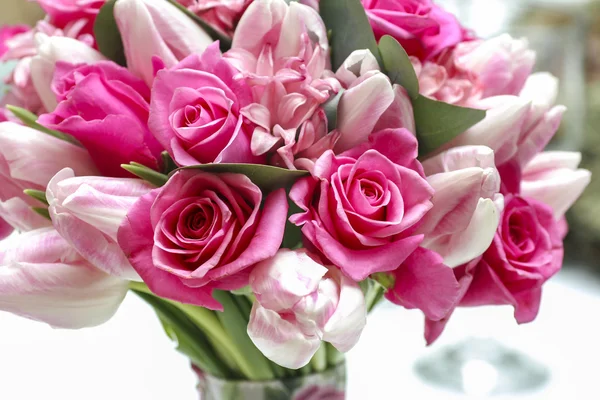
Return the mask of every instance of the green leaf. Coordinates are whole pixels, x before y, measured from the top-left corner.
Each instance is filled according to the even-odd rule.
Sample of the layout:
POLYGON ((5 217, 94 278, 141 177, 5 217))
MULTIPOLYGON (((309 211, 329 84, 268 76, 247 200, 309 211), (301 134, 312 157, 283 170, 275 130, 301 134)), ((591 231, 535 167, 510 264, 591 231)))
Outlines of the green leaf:
POLYGON ((430 99, 420 95, 413 103, 414 114, 417 131, 417 136, 419 143, 419 155, 425 155, 437 149, 485 118, 486 114, 485 110, 480 110, 456 106, 430 99))
POLYGON ((390 79, 392 83, 398 84, 407 90, 410 97, 414 100, 419 96, 419 82, 412 64, 407 53, 397 40, 389 35, 384 35, 379 42, 379 50, 383 64, 383 68, 390 79))
POLYGON ((225 330, 232 338, 240 354, 245 361, 251 364, 251 369, 248 371, 250 380, 272 380, 275 376, 273 371, 270 366, 270 363, 260 351, 256 347, 248 335, 247 330, 248 319, 238 307, 230 293, 223 291, 214 290, 213 297, 222 304, 224 308, 224 312, 217 312, 217 316, 221 322, 225 330))
POLYGON ((353 51, 361 49, 369 49, 378 61, 381 67, 382 63, 375 37, 369 21, 363 6, 359 0, 320 0, 319 5, 321 17, 325 23, 327 30, 331 32, 330 43, 332 51, 332 65, 334 71, 338 69, 353 51))
POLYGON ((193 323, 183 312, 169 302, 147 293, 133 289, 132 290, 140 297, 153 307, 160 320, 169 336, 177 341, 178 345, 178 350, 190 358, 191 361, 203 370, 217 377, 226 378, 230 377, 232 374, 219 360, 207 339, 205 334, 197 327, 193 323))
POLYGON ((96 43, 100 52, 109 59, 122 66, 126 66, 126 61, 122 39, 114 15, 114 9, 116 0, 109 0, 102 6, 94 24, 94 34, 96 39, 96 43))
POLYGON ((286 188, 290 186, 298 179, 309 175, 308 171, 290 170, 272 166, 255 164, 205 164, 185 167, 180 169, 195 169, 212 173, 236 173, 245 175, 265 193, 273 191, 280 188, 286 188))
POLYGON ((173 160, 167 151, 163 151, 161 154, 162 163, 162 167, 161 170, 163 173, 167 175, 178 168, 178 167, 173 160))
POLYGON ((228 36, 214 28, 195 14, 179 3, 175 0, 166 0, 168 1, 193 20, 198 25, 214 40, 219 42, 220 48, 222 52, 225 52, 231 48, 232 40, 228 36))
POLYGON ((69 135, 45 127, 37 122, 37 116, 29 111, 25 109, 11 105, 8 105, 5 107, 27 126, 31 128, 47 134, 54 137, 68 142, 76 145, 81 146, 81 144, 75 139, 69 135))
POLYGON ((283 240, 281 248, 294 249, 298 248, 302 243, 302 234, 301 227, 298 226, 289 221, 289 216, 300 213, 304 211, 294 203, 290 198, 288 193, 288 199, 289 209, 285 227, 283 240))
POLYGON ((158 187, 160 187, 166 184, 169 178, 167 175, 165 175, 139 163, 132 162, 129 164, 122 164, 121 167, 127 171, 140 178, 158 187))
POLYGON ((31 189, 25 189, 23 192, 27 195, 41 202, 45 205, 48 206, 49 204, 46 197, 46 193, 42 191, 31 189))
POLYGON ((342 88, 338 93, 325 103, 322 107, 326 115, 327 121, 327 130, 330 131, 336 129, 337 125, 338 108, 339 102, 344 91, 342 88))
POLYGON ((51 221, 51 218, 49 213, 48 208, 42 207, 31 207, 32 210, 43 217, 51 221))

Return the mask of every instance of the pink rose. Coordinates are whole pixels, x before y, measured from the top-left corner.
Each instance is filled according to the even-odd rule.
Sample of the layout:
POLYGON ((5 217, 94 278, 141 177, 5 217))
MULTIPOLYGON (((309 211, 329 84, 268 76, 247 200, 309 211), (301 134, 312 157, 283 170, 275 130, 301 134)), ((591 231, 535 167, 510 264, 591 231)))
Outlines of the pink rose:
POLYGON ((441 53, 442 51, 470 38, 469 32, 465 30, 454 16, 435 4, 430 0, 361 0, 366 11, 377 39, 385 35, 391 35, 399 41, 409 55, 413 55, 421 59, 430 59, 441 53))
POLYGON ((211 163, 260 163, 260 158, 253 157, 250 147, 251 128, 240 114, 240 109, 252 102, 250 90, 244 82, 234 78, 237 72, 221 55, 217 42, 208 48, 202 55, 193 54, 171 69, 159 71, 153 87, 149 121, 149 126, 157 139, 169 152, 177 164, 184 166, 211 163))
POLYGON ((30 128, 10 122, 1 122, 0 127, 0 217, 17 229, 26 231, 50 225, 49 221, 32 211, 30 207, 42 207, 42 203, 24 194, 22 190, 29 189, 45 191, 47 184, 56 173, 66 167, 70 166, 80 175, 95 175, 97 171, 85 149, 30 128))
POLYGON ((81 32, 85 34, 93 35, 93 31, 94 23, 101 7, 105 4, 106 0, 37 0, 37 2, 48 15, 48 19, 50 23, 60 29, 65 29, 75 24, 81 25, 81 32))
POLYGON ((358 284, 346 277, 335 266, 326 266, 315 256, 308 253, 304 250, 294 250, 282 249, 274 257, 261 262, 255 267, 250 276, 250 284, 257 300, 253 306, 248 327, 248 334, 256 346, 265 356, 278 364, 291 369, 301 368, 308 363, 324 341, 329 342, 342 352, 347 352, 356 344, 366 323, 366 308, 364 296, 358 284))
POLYGON ((396 270, 403 262, 421 243, 423 236, 414 234, 415 227, 431 207, 432 189, 424 177, 421 166, 417 159, 417 141, 413 134, 404 129, 380 131, 370 136, 370 141, 337 156, 331 151, 326 152, 316 162, 312 177, 299 180, 293 187, 290 194, 291 198, 304 212, 293 215, 290 220, 301 228, 305 238, 348 276, 358 282, 377 272, 396 270))
POLYGON ((7 25, 0 27, 0 58, 8 51, 8 47, 6 42, 15 36, 29 31, 31 28, 26 25, 7 25))
POLYGON ((285 226, 288 207, 285 191, 281 189, 266 196, 262 210, 263 193, 246 176, 238 174, 211 174, 195 170, 181 170, 172 176, 166 185, 147 194, 134 204, 118 232, 118 241, 133 267, 153 292, 160 296, 185 303, 200 305, 212 309, 221 309, 220 305, 211 295, 213 289, 238 289, 248 284, 249 267, 274 255, 281 245, 285 226))
POLYGON ((158 169, 158 160, 162 149, 147 128, 150 92, 142 80, 135 77, 125 69, 111 62, 101 62, 91 65, 71 65, 59 62, 52 87, 60 103, 54 112, 40 116, 39 122, 45 126, 71 135, 81 142, 88 150, 91 156, 103 175, 121 177, 129 174, 119 166, 134 161, 154 169, 158 169))
POLYGON ((217 0, 176 0, 216 29, 230 37, 233 36, 234 31, 237 24, 247 7, 251 4, 253 0, 231 0, 227 1, 217 0))
POLYGON ((128 291, 128 282, 109 276, 86 262, 53 228, 44 228, 25 233, 0 243, 0 269, 2 276, 0 283, 0 310, 10 312, 31 319, 48 323, 53 327, 75 329, 94 326, 104 323, 113 316, 128 291))
POLYGON ((150 192, 153 187, 140 179, 93 177, 75 177, 73 171, 67 168, 56 174, 48 184, 46 195, 49 205, 48 210, 55 228, 67 242, 73 246, 83 258, 99 269, 111 275, 132 280, 139 280, 139 276, 132 268, 117 242, 117 232, 128 211, 141 196, 150 192))

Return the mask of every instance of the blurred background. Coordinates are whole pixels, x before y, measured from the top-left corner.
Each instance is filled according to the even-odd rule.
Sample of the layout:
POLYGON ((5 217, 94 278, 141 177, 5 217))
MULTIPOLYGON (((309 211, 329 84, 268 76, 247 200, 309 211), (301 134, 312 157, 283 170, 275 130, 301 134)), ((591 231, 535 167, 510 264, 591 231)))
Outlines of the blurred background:
MULTIPOLYGON (((502 375, 485 363, 472 363, 455 370, 451 367, 462 355, 452 352, 453 346, 470 337, 494 338, 516 353, 504 359, 511 371, 521 373, 514 362, 523 355, 532 363, 522 377, 525 383, 543 379, 529 390, 512 393, 495 392, 498 399, 581 400, 600 400, 600 390, 597 384, 597 362, 600 354, 600 225, 600 0, 436 0, 480 36, 486 38, 505 32, 528 38, 538 57, 536 70, 553 72, 561 81, 560 103, 569 107, 560 131, 550 146, 555 149, 579 151, 584 155, 582 167, 591 170, 595 178, 580 200, 569 213, 570 232, 566 242, 566 259, 563 271, 546 286, 539 319, 527 326, 517 327, 510 308, 486 308, 458 311, 440 341, 430 348, 424 347, 422 317, 417 313, 390 306, 382 306, 372 315, 361 342, 349 355, 350 400, 392 398, 416 400, 475 399, 489 398, 502 375), (431 378, 443 361, 446 368, 441 371, 442 376, 460 376, 462 389, 431 378)), ((44 326, 0 312, 0 399, 16 400, 51 399, 160 399, 187 400, 196 399, 194 378, 185 359, 174 352, 150 309, 130 294, 116 317, 103 327, 81 332, 56 331, 44 326)), ((0 0, 0 23, 34 23, 41 15, 35 4, 22 0, 0 0)))

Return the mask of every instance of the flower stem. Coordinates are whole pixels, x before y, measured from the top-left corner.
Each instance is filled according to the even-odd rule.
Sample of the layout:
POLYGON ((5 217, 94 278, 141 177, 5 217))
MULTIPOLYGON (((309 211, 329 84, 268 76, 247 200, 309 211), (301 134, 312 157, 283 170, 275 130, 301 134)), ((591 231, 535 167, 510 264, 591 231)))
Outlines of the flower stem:
POLYGON ((318 373, 326 370, 328 365, 327 358, 327 352, 325 344, 323 342, 313 357, 310 363, 314 371, 318 373))

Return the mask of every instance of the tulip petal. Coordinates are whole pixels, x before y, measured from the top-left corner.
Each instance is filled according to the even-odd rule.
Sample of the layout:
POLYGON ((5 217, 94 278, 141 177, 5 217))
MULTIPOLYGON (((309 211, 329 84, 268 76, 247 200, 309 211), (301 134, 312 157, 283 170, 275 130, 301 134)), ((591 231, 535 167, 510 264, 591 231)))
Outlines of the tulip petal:
POLYGON ((259 350, 268 358, 274 362, 286 368, 293 369, 298 369, 308 364, 313 356, 321 345, 321 340, 315 336, 308 336, 304 335, 299 326, 285 320, 276 312, 263 307, 256 301, 253 306, 248 327, 248 335, 259 350))
POLYGON ((109 276, 78 259, 74 252, 55 230, 49 228, 28 232, 4 243, 0 253, 0 309, 32 319, 45 322, 55 327, 75 329, 103 324, 114 314, 128 290, 127 282, 109 276))

